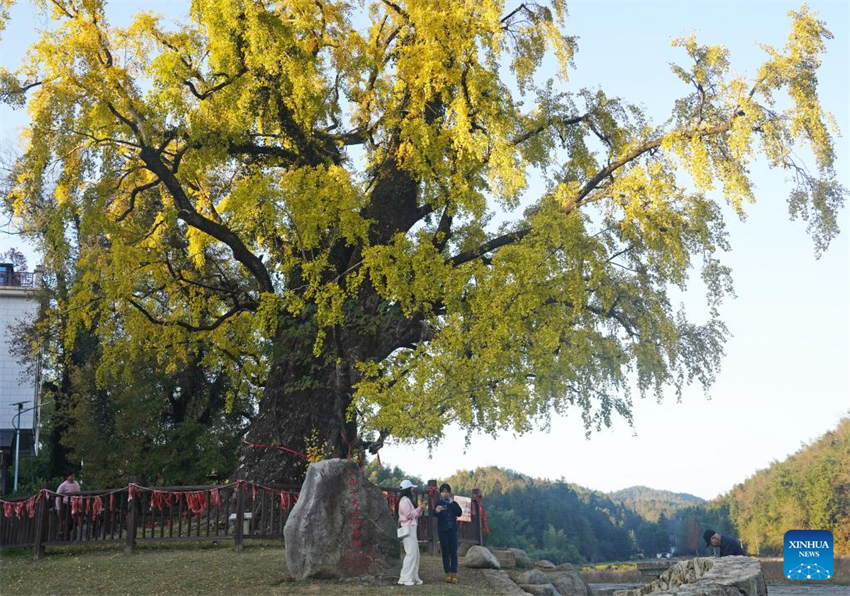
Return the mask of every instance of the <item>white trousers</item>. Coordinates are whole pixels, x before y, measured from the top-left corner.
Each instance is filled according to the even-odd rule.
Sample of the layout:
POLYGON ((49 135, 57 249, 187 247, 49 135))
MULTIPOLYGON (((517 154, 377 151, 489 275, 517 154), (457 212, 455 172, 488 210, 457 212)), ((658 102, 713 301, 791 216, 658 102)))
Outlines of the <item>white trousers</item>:
POLYGON ((419 577, 420 554, 417 536, 417 528, 415 525, 411 527, 411 533, 402 540, 405 554, 398 584, 414 583, 418 584, 422 581, 419 577))

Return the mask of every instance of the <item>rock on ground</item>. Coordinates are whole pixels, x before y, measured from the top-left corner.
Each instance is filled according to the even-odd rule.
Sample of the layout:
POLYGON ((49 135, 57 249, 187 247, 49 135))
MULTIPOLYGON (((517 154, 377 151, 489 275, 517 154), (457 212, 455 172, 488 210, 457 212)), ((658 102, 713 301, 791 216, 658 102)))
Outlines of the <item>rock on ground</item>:
POLYGON ((499 562, 502 569, 503 568, 512 568, 517 566, 516 561, 515 554, 507 550, 490 550, 499 562))
POLYGON ((767 596, 767 590, 760 563, 755 558, 740 556, 718 558, 696 558, 674 564, 656 580, 639 588, 615 592, 614 596, 642 596, 663 594, 673 596, 767 596))
POLYGON ((526 592, 535 596, 562 596, 555 587, 555 586, 550 583, 544 584, 519 584, 519 587, 526 592))
POLYGON ((387 567, 398 564, 400 549, 396 534, 396 526, 381 490, 366 479, 355 461, 339 459, 329 459, 310 465, 297 502, 284 527, 286 563, 290 574, 294 579, 317 578, 331 579, 381 574, 387 567))
POLYGON ((524 591, 511 580, 507 572, 500 570, 485 569, 481 572, 495 591, 494 593, 506 596, 527 596, 528 592, 524 591))
POLYGON ((551 561, 545 560, 539 560, 535 562, 535 567, 545 570, 551 570, 555 569, 555 565, 551 561))
POLYGON ((572 566, 559 565, 555 571, 546 573, 547 580, 553 584, 563 596, 592 596, 592 592, 578 571, 572 566))
POLYGON ((551 583, 546 574, 544 574, 540 569, 532 569, 534 570, 527 571, 519 575, 516 580, 516 584, 544 584, 551 583))
POLYGON ((469 549, 464 558, 464 566, 469 568, 486 569, 500 569, 500 563, 493 554, 485 547, 474 545, 469 549))
POLYGON ((535 565, 528 555, 523 549, 515 548, 509 548, 508 551, 514 554, 517 567, 531 568, 535 565))

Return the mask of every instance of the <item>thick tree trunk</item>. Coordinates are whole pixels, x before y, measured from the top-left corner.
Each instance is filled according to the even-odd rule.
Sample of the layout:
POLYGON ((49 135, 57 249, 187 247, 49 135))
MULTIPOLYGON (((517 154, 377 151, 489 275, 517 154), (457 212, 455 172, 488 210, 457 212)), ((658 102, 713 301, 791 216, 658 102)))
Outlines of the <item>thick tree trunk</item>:
POLYGON ((317 358, 313 353, 315 327, 306 319, 289 320, 279 329, 275 347, 276 358, 272 365, 259 409, 245 437, 247 443, 273 446, 259 448, 244 443, 239 450, 237 467, 233 477, 264 483, 302 483, 307 466, 305 458, 277 447, 283 447, 306 454, 308 438, 315 436, 319 445, 327 448, 329 457, 346 457, 352 447, 363 446, 358 435, 357 420, 346 420, 353 393, 352 388, 359 378, 353 363, 369 359, 380 362, 400 346, 410 346, 427 335, 420 317, 406 319, 398 308, 381 307, 379 298, 367 284, 357 301, 347 304, 344 326, 330 330, 321 355, 317 358))
POLYGON ((242 444, 234 477, 262 483, 301 483, 306 472, 307 463, 304 457, 277 447, 283 447, 303 454, 307 452, 309 438, 316 437, 319 446, 328 447, 330 457, 346 457, 347 451, 345 440, 354 440, 357 425, 345 422, 345 415, 349 402, 350 389, 342 396, 335 390, 334 383, 338 374, 333 366, 322 366, 308 372, 304 368, 279 359, 273 364, 257 417, 253 421, 245 439, 248 443, 267 445, 271 447, 260 447, 242 444))
MULTIPOLYGON (((330 330, 321 355, 317 359, 312 352, 317 331, 307 315, 288 321, 281 325, 275 345, 275 356, 258 412, 246 436, 246 443, 270 445, 275 447, 255 447, 245 444, 241 447, 235 477, 265 483, 302 483, 306 472, 306 459, 278 447, 284 447, 305 454, 308 438, 315 436, 331 457, 345 457, 358 441, 356 420, 345 421, 357 376, 353 363, 369 359, 380 362, 399 347, 410 346, 427 336, 420 315, 407 320, 398 307, 384 304, 367 280, 360 288, 358 298, 344 305, 344 325, 330 330)), ((430 211, 430 207, 417 207, 417 183, 408 172, 401 170, 394 158, 387 158, 373 188, 369 206, 362 215, 373 222, 370 228, 370 245, 385 243, 398 231, 406 232, 430 211)), ((329 261, 334 267, 334 276, 341 277, 360 257, 360 251, 340 241, 330 252, 329 261)), ((429 111, 428 122, 443 110, 441 104, 435 103, 429 111)), ((302 282, 297 272, 292 273, 297 288, 302 282)))
POLYGON ((311 325, 299 325, 294 321, 279 331, 275 353, 278 354, 272 365, 257 415, 253 421, 245 438, 246 443, 268 445, 270 447, 258 447, 243 443, 239 450, 237 468, 233 477, 263 483, 301 483, 306 472, 307 464, 306 458, 279 447, 306 454, 309 441, 313 441, 314 446, 326 448, 326 454, 332 457, 345 457, 349 451, 347 441, 354 441, 357 433, 356 422, 346 422, 346 414, 351 398, 351 368, 344 354, 338 354, 332 345, 317 358, 313 353, 314 333, 304 331, 311 325))

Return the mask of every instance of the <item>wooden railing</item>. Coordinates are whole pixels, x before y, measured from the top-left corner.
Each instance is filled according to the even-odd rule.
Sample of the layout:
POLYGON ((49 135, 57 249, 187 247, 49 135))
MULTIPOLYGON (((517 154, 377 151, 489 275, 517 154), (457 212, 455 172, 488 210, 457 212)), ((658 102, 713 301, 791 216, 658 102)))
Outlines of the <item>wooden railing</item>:
MULTIPOLYGON (((134 483, 122 488, 60 495, 45 489, 33 496, 3 501, 0 513, 0 548, 32 547, 36 559, 43 556, 45 547, 103 544, 124 544, 126 552, 131 552, 139 541, 216 541, 232 540, 236 549, 241 550, 245 539, 282 539, 286 520, 299 496, 300 486, 266 486, 243 481, 227 485, 143 487, 134 483)), ((459 540, 464 543, 483 544, 481 498, 473 500, 472 522, 460 523, 459 540)), ((418 527, 418 540, 429 543, 432 554, 438 553, 437 518, 428 514, 422 518, 418 527)), ((397 517, 397 505, 400 489, 382 488, 393 516, 397 517)), ((429 481, 429 487, 421 492, 422 498, 427 498, 430 510, 434 509, 438 495, 435 481, 429 481)))

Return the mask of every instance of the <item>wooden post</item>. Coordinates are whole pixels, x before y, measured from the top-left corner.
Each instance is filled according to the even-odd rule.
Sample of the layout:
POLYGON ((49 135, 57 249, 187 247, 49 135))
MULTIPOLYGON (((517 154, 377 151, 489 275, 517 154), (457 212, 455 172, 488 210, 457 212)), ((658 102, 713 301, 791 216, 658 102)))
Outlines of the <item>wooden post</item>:
MULTIPOLYGON (((429 506, 427 526, 429 528, 430 546, 430 555, 438 555, 439 540, 437 518, 430 513, 435 508, 436 500, 432 501, 430 490, 427 495, 429 506)), ((432 487, 437 488, 437 480, 428 480, 427 485, 429 489, 432 487)))
MULTIPOLYGON (((125 549, 125 553, 128 554, 132 553, 136 537, 136 521, 137 501, 139 500, 139 496, 135 496, 132 500, 128 500, 128 511, 126 519, 127 527, 125 549)), ((128 485, 128 499, 133 489, 132 485, 128 485)))
POLYGON ((481 490, 476 488, 472 490, 471 495, 472 499, 475 504, 475 509, 477 521, 476 525, 477 527, 478 539, 478 543, 480 546, 484 546, 484 537, 483 530, 481 513, 479 504, 477 498, 481 496, 481 490))
POLYGON ((238 483, 237 488, 237 496, 236 517, 235 521, 236 525, 234 535, 234 542, 235 550, 241 551, 243 547, 243 528, 245 497, 242 483, 238 483))
POLYGON ((6 479, 7 465, 5 455, 5 451, 0 450, 0 496, 4 496, 5 494, 6 479))
MULTIPOLYGON (((46 492, 42 492, 37 506, 36 517, 36 524, 34 540, 34 560, 40 559, 44 556, 45 552, 44 542, 46 541, 49 525, 50 506, 51 496, 46 492)), ((46 483, 42 485, 42 489, 47 489, 46 483)))

